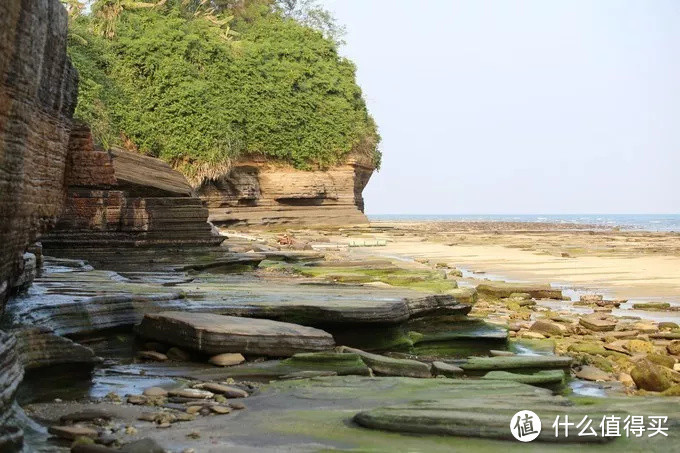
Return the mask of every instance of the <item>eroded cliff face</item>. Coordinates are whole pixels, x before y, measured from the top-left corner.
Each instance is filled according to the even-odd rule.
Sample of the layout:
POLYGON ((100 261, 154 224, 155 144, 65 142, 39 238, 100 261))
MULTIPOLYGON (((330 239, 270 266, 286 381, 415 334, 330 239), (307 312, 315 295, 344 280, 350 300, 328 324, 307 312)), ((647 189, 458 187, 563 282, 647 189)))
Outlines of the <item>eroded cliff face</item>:
POLYGON ((84 257, 103 252, 108 248, 176 245, 181 246, 216 245, 223 239, 212 235, 211 226, 207 223, 208 211, 199 198, 192 196, 192 190, 184 176, 159 159, 152 158, 118 149, 104 150, 95 147, 90 130, 86 125, 77 124, 72 131, 65 178, 67 193, 64 211, 55 228, 41 239, 45 251, 53 255, 60 255, 59 250, 77 251, 84 257))
POLYGON ((240 162, 233 167, 229 173, 221 178, 203 184, 199 189, 199 196, 205 200, 210 211, 210 221, 219 226, 256 226, 278 224, 305 225, 339 225, 368 223, 364 210, 362 192, 374 170, 371 165, 351 158, 346 164, 324 171, 304 171, 285 166, 259 161, 240 162))
POLYGON ((3 0, 0 5, 0 312, 23 265, 23 253, 41 231, 54 224, 62 206, 64 172, 72 117, 76 102, 77 90, 77 74, 66 55, 67 13, 58 0, 3 0))

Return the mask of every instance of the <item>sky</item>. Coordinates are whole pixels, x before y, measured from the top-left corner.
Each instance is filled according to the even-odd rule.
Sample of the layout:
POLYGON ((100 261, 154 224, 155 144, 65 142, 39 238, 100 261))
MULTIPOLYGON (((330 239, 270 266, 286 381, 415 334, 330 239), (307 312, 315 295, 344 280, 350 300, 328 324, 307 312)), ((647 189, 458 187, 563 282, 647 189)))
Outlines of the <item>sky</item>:
POLYGON ((680 2, 675 0, 504 0, 324 0, 320 1, 348 31, 341 52, 357 64, 357 78, 382 137, 383 164, 364 190, 367 214, 461 214, 680 213, 680 2))

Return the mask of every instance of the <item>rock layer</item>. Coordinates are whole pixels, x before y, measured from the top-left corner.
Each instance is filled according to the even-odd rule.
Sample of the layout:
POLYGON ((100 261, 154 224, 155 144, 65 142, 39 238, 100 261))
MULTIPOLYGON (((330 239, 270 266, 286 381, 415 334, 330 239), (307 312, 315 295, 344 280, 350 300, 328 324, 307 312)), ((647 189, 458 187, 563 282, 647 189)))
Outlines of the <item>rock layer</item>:
POLYGON ((77 125, 71 135, 66 182, 68 187, 64 213, 53 231, 41 239, 46 252, 54 254, 56 249, 153 246, 198 245, 218 245, 223 238, 212 235, 211 226, 207 223, 208 211, 199 199, 191 196, 191 187, 182 175, 160 160, 117 149, 106 151, 95 146, 89 128, 83 125, 77 125))
POLYGON ((199 189, 199 196, 206 201, 210 211, 210 221, 218 225, 228 226, 233 225, 250 226, 281 224, 332 225, 369 223, 363 212, 364 206, 362 192, 373 172, 372 166, 352 158, 346 164, 323 171, 304 171, 285 166, 255 161, 238 163, 223 177, 204 183, 199 189))
MULTIPOLYGON (((0 331, 0 426, 5 425, 12 413, 11 408, 17 388, 23 376, 23 369, 20 365, 16 351, 16 339, 10 335, 0 331)), ((0 451, 4 451, 3 446, 2 433, 0 433, 0 451)))
POLYGON ((177 345, 208 354, 218 354, 230 352, 278 357, 289 356, 301 352, 309 352, 326 350, 335 346, 333 338, 330 334, 318 329, 299 325, 268 320, 244 318, 203 313, 192 313, 167 311, 155 314, 146 314, 137 331, 144 337, 177 345))
POLYGON ((8 297, 13 280, 21 273, 24 260, 22 255, 30 243, 34 242, 38 234, 54 223, 61 209, 64 194, 63 183, 69 137, 77 93, 77 74, 66 54, 67 13, 58 0, 37 0, 33 1, 5 0, 0 3, 0 220, 0 309, 8 297))

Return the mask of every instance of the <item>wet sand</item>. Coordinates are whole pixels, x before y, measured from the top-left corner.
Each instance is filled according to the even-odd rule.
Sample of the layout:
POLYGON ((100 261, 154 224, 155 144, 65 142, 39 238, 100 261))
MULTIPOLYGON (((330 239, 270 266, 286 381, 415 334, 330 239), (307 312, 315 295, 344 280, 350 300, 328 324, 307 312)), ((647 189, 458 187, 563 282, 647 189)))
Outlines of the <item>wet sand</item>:
POLYGON ((519 223, 473 222, 373 222, 372 227, 377 233, 364 235, 387 240, 387 246, 358 250, 361 254, 418 258, 445 263, 477 273, 476 278, 488 277, 530 282, 560 284, 576 289, 604 293, 615 298, 637 300, 660 300, 680 304, 680 234, 631 231, 604 230, 591 226, 519 223))

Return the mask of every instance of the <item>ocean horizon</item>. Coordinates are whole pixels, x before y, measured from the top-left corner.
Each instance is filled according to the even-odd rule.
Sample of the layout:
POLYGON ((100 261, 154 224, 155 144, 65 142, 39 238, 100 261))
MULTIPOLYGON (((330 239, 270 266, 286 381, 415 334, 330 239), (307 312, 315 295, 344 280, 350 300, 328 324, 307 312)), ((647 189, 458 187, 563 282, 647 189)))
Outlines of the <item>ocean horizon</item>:
POLYGON ((522 222, 568 224, 586 224, 612 228, 617 227, 634 230, 660 232, 680 232, 680 214, 367 214, 370 221, 437 221, 522 222))

